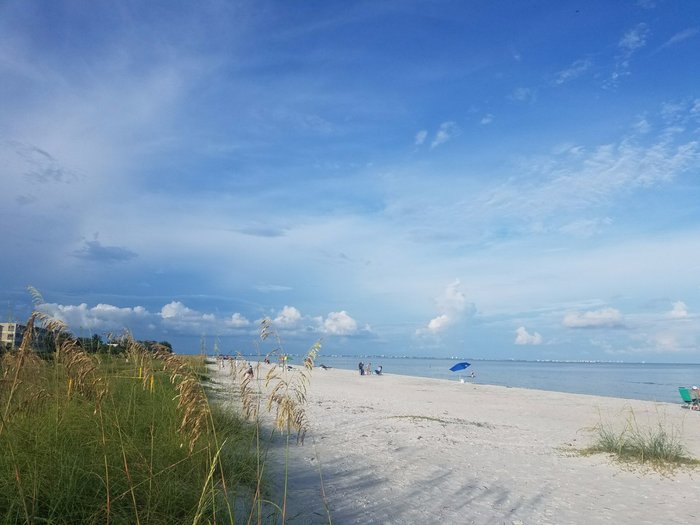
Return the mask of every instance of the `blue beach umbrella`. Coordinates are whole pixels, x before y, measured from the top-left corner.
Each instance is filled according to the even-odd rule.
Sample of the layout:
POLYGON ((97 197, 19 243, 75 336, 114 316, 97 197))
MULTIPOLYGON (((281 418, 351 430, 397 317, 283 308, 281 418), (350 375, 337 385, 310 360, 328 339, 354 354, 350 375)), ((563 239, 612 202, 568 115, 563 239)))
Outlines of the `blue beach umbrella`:
POLYGON ((461 362, 454 365, 450 368, 450 371, 456 372, 457 371, 463 370, 470 366, 470 363, 466 362, 461 362))

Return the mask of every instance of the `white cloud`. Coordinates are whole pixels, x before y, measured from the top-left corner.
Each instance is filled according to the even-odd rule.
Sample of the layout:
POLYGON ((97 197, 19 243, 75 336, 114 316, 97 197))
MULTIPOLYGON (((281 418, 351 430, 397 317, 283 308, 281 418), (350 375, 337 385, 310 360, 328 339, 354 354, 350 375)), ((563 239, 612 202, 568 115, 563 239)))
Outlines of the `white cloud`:
POLYGON ((561 85, 574 79, 580 76, 590 69, 593 63, 589 57, 585 59, 581 59, 574 62, 567 68, 558 72, 555 78, 554 84, 561 85))
POLYGON ((447 121, 442 123, 437 131, 435 136, 430 146, 432 149, 440 145, 445 143, 455 136, 459 131, 459 129, 454 121, 447 121))
POLYGON ((622 37, 618 43, 618 54, 615 61, 615 68, 610 78, 603 86, 615 88, 622 77, 630 75, 630 59, 637 51, 646 45, 649 34, 649 29, 646 24, 640 23, 632 29, 626 32, 622 37))
POLYGON ((198 333, 204 331, 213 330, 217 329, 216 317, 212 314, 202 313, 189 308, 179 301, 174 301, 163 306, 160 313, 164 327, 187 333, 198 333))
POLYGON ((669 314, 670 317, 677 319, 683 318, 687 318, 689 314, 688 315, 687 305, 682 301, 678 301, 673 303, 673 307, 669 314))
POLYGON ((649 34, 649 30, 647 25, 643 23, 640 23, 632 29, 626 32, 620 40, 618 44, 619 48, 625 53, 630 54, 643 47, 646 45, 646 41, 649 34))
POLYGON ((331 312, 323 322, 323 332, 332 335, 350 335, 357 332, 357 322, 345 311, 341 311, 339 312, 331 312))
MULTIPOLYGON (((174 300, 163 306, 158 314, 150 313, 142 306, 122 308, 107 304, 99 304, 91 308, 84 303, 79 305, 62 305, 47 303, 40 306, 40 310, 66 323, 71 330, 105 331, 110 330, 137 329, 144 326, 153 331, 159 328, 176 331, 183 334, 196 335, 207 333, 222 335, 240 335, 255 324, 242 314, 237 312, 219 319, 215 314, 201 312, 188 307, 180 301, 174 300)), ((329 335, 349 336, 360 333, 357 322, 344 310, 337 312, 330 312, 325 318, 304 316, 298 309, 292 306, 284 306, 273 320, 276 329, 283 331, 288 335, 296 332, 317 333, 329 335)), ((370 327, 366 325, 362 332, 371 333, 370 327)))
POLYGON ((292 329, 297 327, 300 323, 302 319, 302 315, 298 309, 292 306, 285 305, 283 308, 273 320, 274 325, 278 328, 283 329, 292 329))
POLYGON ((227 325, 232 328, 242 328, 250 326, 251 322, 240 313, 233 313, 230 318, 225 321, 227 325))
POLYGON ((460 313, 464 311, 467 304, 465 295, 461 290, 461 283, 458 278, 449 285, 447 287, 443 295, 438 300, 438 305, 447 313, 460 313))
POLYGON ((665 137, 660 137, 655 143, 645 147, 631 139, 625 139, 617 144, 602 145, 589 152, 580 152, 576 155, 550 156, 543 159, 533 159, 523 166, 524 170, 545 178, 542 184, 518 187, 504 186, 491 196, 485 196, 484 200, 492 209, 522 215, 542 216, 552 211, 582 209, 601 204, 637 188, 647 188, 662 183, 666 183, 695 166, 700 159, 700 143, 693 141, 685 143, 673 143, 665 137))
POLYGON ((433 332, 438 332, 442 330, 447 327, 451 323, 450 319, 445 313, 439 316, 430 320, 427 326, 428 331, 433 332))
POLYGON ((417 145, 422 145, 425 141, 428 135, 428 134, 427 130, 421 130, 416 133, 415 138, 414 144, 417 145))
POLYGON ((185 306, 184 304, 178 301, 172 301, 171 303, 164 305, 161 309, 161 314, 160 314, 163 319, 175 319, 187 315, 193 311, 185 306))
POLYGON ((84 303, 77 305, 63 305, 52 303, 45 303, 39 306, 39 310, 64 322, 71 330, 76 331, 80 329, 99 330, 119 330, 127 328, 134 324, 138 324, 152 315, 142 306, 120 308, 109 304, 100 303, 90 308, 84 303))
POLYGON ((442 296, 438 297, 436 301, 440 314, 429 321, 426 327, 417 331, 417 334, 428 333, 436 333, 441 332, 462 319, 473 310, 473 306, 467 302, 466 297, 460 288, 461 284, 458 278, 448 286, 442 296))
POLYGON ((686 29, 675 34, 661 46, 662 49, 679 43, 686 40, 691 38, 698 34, 700 30, 696 27, 686 29))
MULTIPOLYGON (((337 312, 330 312, 326 317, 320 316, 312 317, 307 315, 303 315, 298 309, 292 306, 285 306, 272 321, 276 329, 284 331, 286 335, 317 333, 328 335, 348 336, 358 334, 358 323, 344 310, 337 312)), ((372 332, 368 326, 363 329, 367 332, 372 332)))
POLYGON ((517 345, 540 345, 542 342, 542 337, 537 331, 532 334, 528 333, 525 327, 522 326, 515 330, 516 335, 514 343, 517 345))
POLYGON ((619 310, 612 308, 606 308, 598 310, 583 312, 573 312, 566 314, 563 320, 564 326, 568 328, 613 328, 623 326, 623 317, 619 310))
POLYGON ((495 118, 494 115, 489 113, 489 114, 484 115, 480 121, 480 124, 485 125, 487 125, 493 122, 494 118, 495 118))

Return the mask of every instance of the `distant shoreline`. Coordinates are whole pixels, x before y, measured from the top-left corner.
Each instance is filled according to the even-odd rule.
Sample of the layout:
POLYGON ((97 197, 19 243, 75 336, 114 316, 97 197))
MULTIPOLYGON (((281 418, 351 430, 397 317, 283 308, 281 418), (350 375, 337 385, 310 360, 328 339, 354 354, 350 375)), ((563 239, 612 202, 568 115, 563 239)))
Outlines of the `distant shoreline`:
MULTIPOLYGON (((639 365, 644 366, 648 365, 691 366, 695 366, 700 367, 700 362, 669 362, 653 361, 591 360, 570 360, 538 359, 534 360, 507 358, 499 359, 475 358, 466 356, 462 357, 450 356, 446 357, 424 356, 380 355, 358 355, 336 354, 321 354, 318 359, 328 358, 357 359, 373 359, 377 360, 388 359, 414 360, 451 361, 463 361, 486 362, 541 363, 566 364, 593 364, 626 365, 639 365)), ((266 354, 225 354, 221 353, 220 355, 226 355, 230 357, 239 357, 251 360, 263 360, 266 354)), ((289 358, 302 358, 307 354, 303 353, 288 353, 289 358)))

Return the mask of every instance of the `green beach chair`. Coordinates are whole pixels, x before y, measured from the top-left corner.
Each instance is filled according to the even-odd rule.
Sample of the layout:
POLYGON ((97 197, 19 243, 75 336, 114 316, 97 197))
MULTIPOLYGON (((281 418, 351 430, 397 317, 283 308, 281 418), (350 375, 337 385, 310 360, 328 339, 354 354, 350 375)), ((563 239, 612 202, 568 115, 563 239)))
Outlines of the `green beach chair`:
POLYGON ((678 387, 680 395, 684 402, 684 406, 690 408, 695 408, 700 406, 700 399, 697 392, 688 387, 678 387))

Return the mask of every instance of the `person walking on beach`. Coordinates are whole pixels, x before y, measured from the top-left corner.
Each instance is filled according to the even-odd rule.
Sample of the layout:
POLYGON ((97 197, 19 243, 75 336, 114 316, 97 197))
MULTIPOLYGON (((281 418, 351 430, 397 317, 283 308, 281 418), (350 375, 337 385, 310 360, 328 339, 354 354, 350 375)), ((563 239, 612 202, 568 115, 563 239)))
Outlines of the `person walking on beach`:
POLYGON ((361 360, 358 365, 359 370, 360 374, 360 375, 364 375, 364 364, 361 360))

